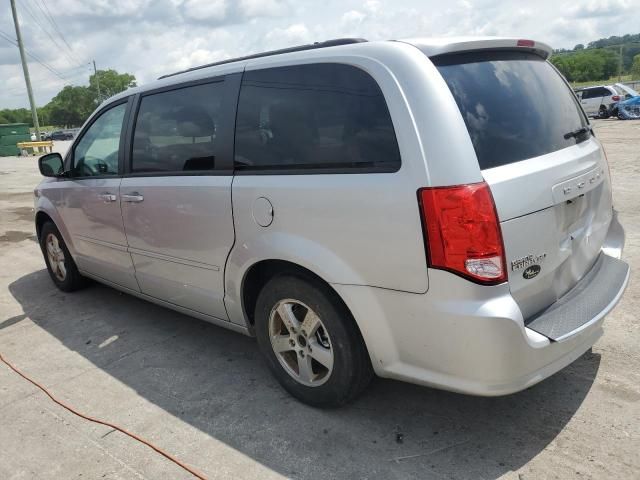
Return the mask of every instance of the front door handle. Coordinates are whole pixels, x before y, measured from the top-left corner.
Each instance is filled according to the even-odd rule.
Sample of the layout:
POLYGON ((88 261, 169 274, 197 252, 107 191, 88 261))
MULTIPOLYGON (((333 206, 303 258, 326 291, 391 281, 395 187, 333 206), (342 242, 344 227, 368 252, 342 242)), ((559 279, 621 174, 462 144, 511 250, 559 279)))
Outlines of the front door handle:
POLYGON ((108 192, 105 192, 99 195, 99 197, 106 203, 114 202, 117 200, 117 196, 108 192))
POLYGON ((126 202, 134 203, 138 203, 144 201, 144 197, 137 192, 133 192, 131 193, 122 195, 122 200, 126 202))

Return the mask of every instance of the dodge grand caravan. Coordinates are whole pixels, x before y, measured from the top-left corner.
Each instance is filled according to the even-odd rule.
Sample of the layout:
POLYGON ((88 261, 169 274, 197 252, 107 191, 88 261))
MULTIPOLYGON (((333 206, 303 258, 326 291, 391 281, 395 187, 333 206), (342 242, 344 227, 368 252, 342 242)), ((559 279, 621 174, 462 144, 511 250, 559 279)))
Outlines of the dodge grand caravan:
POLYGON ((365 388, 373 374, 453 391, 486 396, 510 394, 535 384, 579 358, 602 334, 604 317, 620 299, 628 280, 629 266, 620 259, 625 236, 613 210, 609 169, 603 149, 570 87, 548 61, 552 49, 540 42, 503 38, 365 42, 357 39, 336 40, 245 57, 190 69, 121 93, 102 104, 83 127, 64 159, 57 153, 39 159, 44 181, 35 189, 36 230, 52 281, 63 291, 77 290, 90 278, 164 306, 255 337, 266 362, 284 388, 303 401, 320 406, 345 404, 365 388))

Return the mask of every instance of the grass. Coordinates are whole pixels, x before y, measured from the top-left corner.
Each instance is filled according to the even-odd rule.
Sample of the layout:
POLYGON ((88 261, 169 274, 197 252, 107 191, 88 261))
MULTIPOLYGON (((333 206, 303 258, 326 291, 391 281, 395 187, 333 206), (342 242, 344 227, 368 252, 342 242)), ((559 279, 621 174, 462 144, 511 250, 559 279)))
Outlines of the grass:
POLYGON ((618 83, 622 83, 634 81, 631 75, 622 75, 620 81, 618 75, 611 77, 607 80, 592 81, 580 82, 571 82, 572 87, 576 88, 579 87, 584 87, 602 85, 608 85, 618 83))

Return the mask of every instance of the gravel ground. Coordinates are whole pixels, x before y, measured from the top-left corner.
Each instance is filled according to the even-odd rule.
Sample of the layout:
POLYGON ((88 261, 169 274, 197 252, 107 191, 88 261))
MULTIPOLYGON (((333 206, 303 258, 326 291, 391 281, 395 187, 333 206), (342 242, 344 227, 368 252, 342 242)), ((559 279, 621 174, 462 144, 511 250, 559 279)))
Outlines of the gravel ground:
MULTIPOLYGON (((144 302, 98 284, 70 296, 56 290, 47 275, 33 232, 32 190, 39 180, 35 158, 0 158, 0 353, 59 396, 85 413, 115 422, 149 439, 213 479, 274 478, 330 479, 334 478, 427 479, 640 478, 640 330, 638 319, 640 288, 636 266, 640 261, 640 122, 595 121, 597 134, 607 149, 613 178, 615 203, 627 232, 626 259, 633 265, 631 283, 621 303, 606 321, 606 333, 593 349, 569 367, 527 391, 503 398, 476 398, 378 379, 355 404, 339 410, 319 411, 297 403, 284 393, 265 369, 253 340, 144 302)), ((4 365, 0 365, 0 479, 108 478, 115 479, 192 478, 159 455, 107 427, 92 424, 69 414, 4 365)), ((65 150, 64 142, 56 142, 56 149, 65 150)))

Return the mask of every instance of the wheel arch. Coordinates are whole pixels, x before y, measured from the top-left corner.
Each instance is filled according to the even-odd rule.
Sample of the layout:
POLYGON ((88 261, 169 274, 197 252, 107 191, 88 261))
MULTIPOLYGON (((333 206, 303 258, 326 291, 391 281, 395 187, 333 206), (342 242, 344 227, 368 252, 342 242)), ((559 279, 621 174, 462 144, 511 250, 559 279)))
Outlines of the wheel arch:
POLYGON ((253 264, 246 270, 241 283, 240 302, 247 326, 252 333, 255 321, 254 312, 258 296, 263 287, 273 278, 280 275, 289 275, 312 281, 324 287, 333 300, 337 302, 352 321, 361 340, 368 358, 372 361, 366 339, 361 329, 358 321, 346 302, 333 286, 319 275, 307 268, 292 261, 277 259, 263 259, 253 264))
POLYGON ((45 212, 41 210, 36 213, 35 218, 36 236, 38 240, 40 240, 40 236, 43 225, 48 221, 50 221, 55 224, 54 220, 52 219, 50 215, 45 212))
POLYGON ((241 294, 240 294, 242 309, 248 325, 254 325, 254 311, 258 295, 267 282, 276 276, 281 275, 290 275, 308 279, 321 284, 330 290, 335 297, 342 303, 347 311, 353 316, 346 305, 344 301, 331 285, 318 274, 303 266, 292 261, 279 259, 263 259, 253 264, 246 270, 241 283, 241 294))

